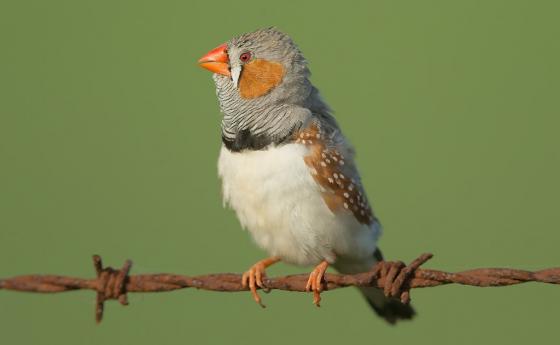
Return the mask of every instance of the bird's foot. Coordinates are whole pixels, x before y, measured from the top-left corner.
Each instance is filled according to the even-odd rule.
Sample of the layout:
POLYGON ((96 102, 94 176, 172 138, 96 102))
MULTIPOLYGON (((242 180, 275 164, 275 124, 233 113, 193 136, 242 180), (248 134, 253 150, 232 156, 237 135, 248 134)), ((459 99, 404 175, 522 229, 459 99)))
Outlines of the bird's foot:
POLYGON ((253 298, 257 304, 264 308, 265 306, 262 302, 260 297, 257 291, 257 287, 267 291, 267 289, 263 282, 263 279, 266 278, 266 268, 273 264, 281 260, 277 257, 272 257, 259 261, 252 266, 249 270, 243 273, 242 278, 242 285, 245 289, 248 286, 252 294, 253 298))
POLYGON ((318 264, 310 274, 306 287, 306 291, 313 291, 314 295, 313 302, 317 307, 320 307, 320 301, 321 299, 320 294, 323 290, 324 274, 330 264, 325 260, 318 264))

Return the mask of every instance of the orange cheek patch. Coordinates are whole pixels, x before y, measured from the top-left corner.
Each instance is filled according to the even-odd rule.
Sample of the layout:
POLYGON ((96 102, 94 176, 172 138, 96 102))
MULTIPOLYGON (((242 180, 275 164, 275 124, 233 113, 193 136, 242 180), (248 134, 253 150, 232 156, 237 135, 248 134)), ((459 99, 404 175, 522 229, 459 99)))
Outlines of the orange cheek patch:
POLYGON ((239 84, 239 88, 241 96, 246 99, 253 99, 264 95, 271 91, 275 87, 280 84, 285 73, 284 68, 280 63, 272 62, 260 59, 257 59, 244 65, 239 84))

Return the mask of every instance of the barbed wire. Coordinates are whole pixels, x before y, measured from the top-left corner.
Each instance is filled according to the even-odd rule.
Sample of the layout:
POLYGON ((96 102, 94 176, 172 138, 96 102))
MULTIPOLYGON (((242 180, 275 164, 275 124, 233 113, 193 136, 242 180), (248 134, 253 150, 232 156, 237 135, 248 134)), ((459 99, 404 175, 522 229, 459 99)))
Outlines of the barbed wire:
MULTIPOLYGON (((96 277, 91 279, 54 275, 24 275, 0 280, 0 289, 29 292, 46 293, 54 293, 78 290, 92 290, 97 292, 95 318, 98 323, 102 320, 105 301, 115 299, 123 305, 128 305, 127 293, 150 292, 164 292, 187 288, 194 288, 214 291, 229 292, 250 291, 241 284, 241 274, 226 273, 191 276, 173 274, 146 274, 130 275, 131 261, 127 259, 120 269, 114 269, 110 267, 103 267, 101 257, 94 254, 93 259, 96 277)), ((432 258, 432 254, 427 253, 421 255, 407 266, 401 261, 380 261, 368 272, 348 275, 326 274, 323 281, 325 291, 351 286, 364 287, 377 287, 383 290, 386 296, 400 299, 404 303, 410 303, 410 289, 430 287, 449 284, 457 284, 484 287, 492 287, 512 285, 529 282, 560 284, 560 267, 535 271, 501 268, 482 268, 453 273, 429 269, 419 269, 421 265, 432 258)), ((280 277, 267 277, 263 279, 267 291, 274 290, 305 292, 308 274, 299 274, 280 277)))

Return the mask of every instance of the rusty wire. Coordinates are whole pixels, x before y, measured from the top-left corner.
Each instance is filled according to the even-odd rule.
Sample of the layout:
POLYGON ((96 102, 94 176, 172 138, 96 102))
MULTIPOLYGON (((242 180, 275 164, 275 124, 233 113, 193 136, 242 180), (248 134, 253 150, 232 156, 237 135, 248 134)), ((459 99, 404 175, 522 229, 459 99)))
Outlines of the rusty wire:
MULTIPOLYGON (((163 292, 192 287, 199 289, 227 292, 247 291, 249 289, 241 285, 241 275, 229 273, 189 276, 173 274, 149 274, 129 275, 132 264, 131 260, 126 261, 120 270, 102 266, 102 259, 97 255, 93 255, 96 278, 88 279, 55 275, 24 275, 0 280, 0 289, 19 291, 45 293, 54 293, 75 290, 93 290, 97 292, 96 303, 96 319, 98 323, 102 320, 105 300, 117 299, 122 305, 128 305, 127 292, 163 292)), ((515 269, 493 268, 476 269, 454 273, 418 268, 431 258, 433 254, 423 254, 407 266, 401 262, 379 262, 368 272, 350 275, 325 274, 324 289, 329 290, 351 286, 365 287, 369 286, 381 288, 387 296, 398 298, 404 303, 410 303, 410 288, 418 288, 431 287, 448 284, 457 284, 484 287, 506 286, 529 282, 537 282, 553 284, 560 284, 560 268, 551 268, 533 272, 515 269)), ((305 292, 308 274, 300 274, 273 278, 268 277, 263 280, 268 290, 277 290, 305 292)))

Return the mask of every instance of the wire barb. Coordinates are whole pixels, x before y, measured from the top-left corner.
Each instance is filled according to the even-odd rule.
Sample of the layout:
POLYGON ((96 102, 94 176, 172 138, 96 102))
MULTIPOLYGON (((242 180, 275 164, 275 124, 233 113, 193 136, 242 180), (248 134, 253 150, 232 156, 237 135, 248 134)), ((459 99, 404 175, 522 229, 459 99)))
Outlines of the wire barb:
MULTIPOLYGON (((113 299, 117 300, 123 305, 128 305, 127 293, 148 292, 163 292, 192 287, 199 289, 226 292, 248 291, 248 287, 243 287, 240 274, 224 273, 191 277, 183 275, 169 274, 151 274, 129 275, 133 263, 128 259, 119 270, 108 267, 103 267, 101 257, 94 254, 93 261, 97 277, 88 279, 54 275, 24 275, 0 280, 0 289, 42 293, 53 293, 84 289, 96 291, 96 322, 101 322, 103 315, 105 301, 113 299)), ((512 285, 529 282, 536 282, 552 284, 560 284, 560 267, 546 269, 534 272, 507 268, 488 268, 476 269, 455 273, 419 268, 427 261, 432 258, 432 254, 427 253, 421 255, 407 266, 401 261, 388 262, 384 261, 379 262, 368 272, 350 275, 328 274, 324 276, 326 286, 325 291, 352 286, 381 288, 388 297, 399 298, 405 304, 410 302, 410 289, 417 288, 432 287, 449 284, 458 284, 482 287, 492 287, 512 285)), ((267 290, 278 290, 304 292, 308 277, 308 273, 274 278, 267 277, 263 281, 267 290)))
POLYGON ((104 305, 104 301, 112 299, 116 299, 124 306, 129 305, 127 296, 126 283, 132 264, 131 260, 126 260, 121 269, 120 270, 116 270, 110 267, 103 268, 101 256, 94 254, 93 259, 94 266, 97 276, 96 314, 96 322, 100 323, 103 317, 104 305))

